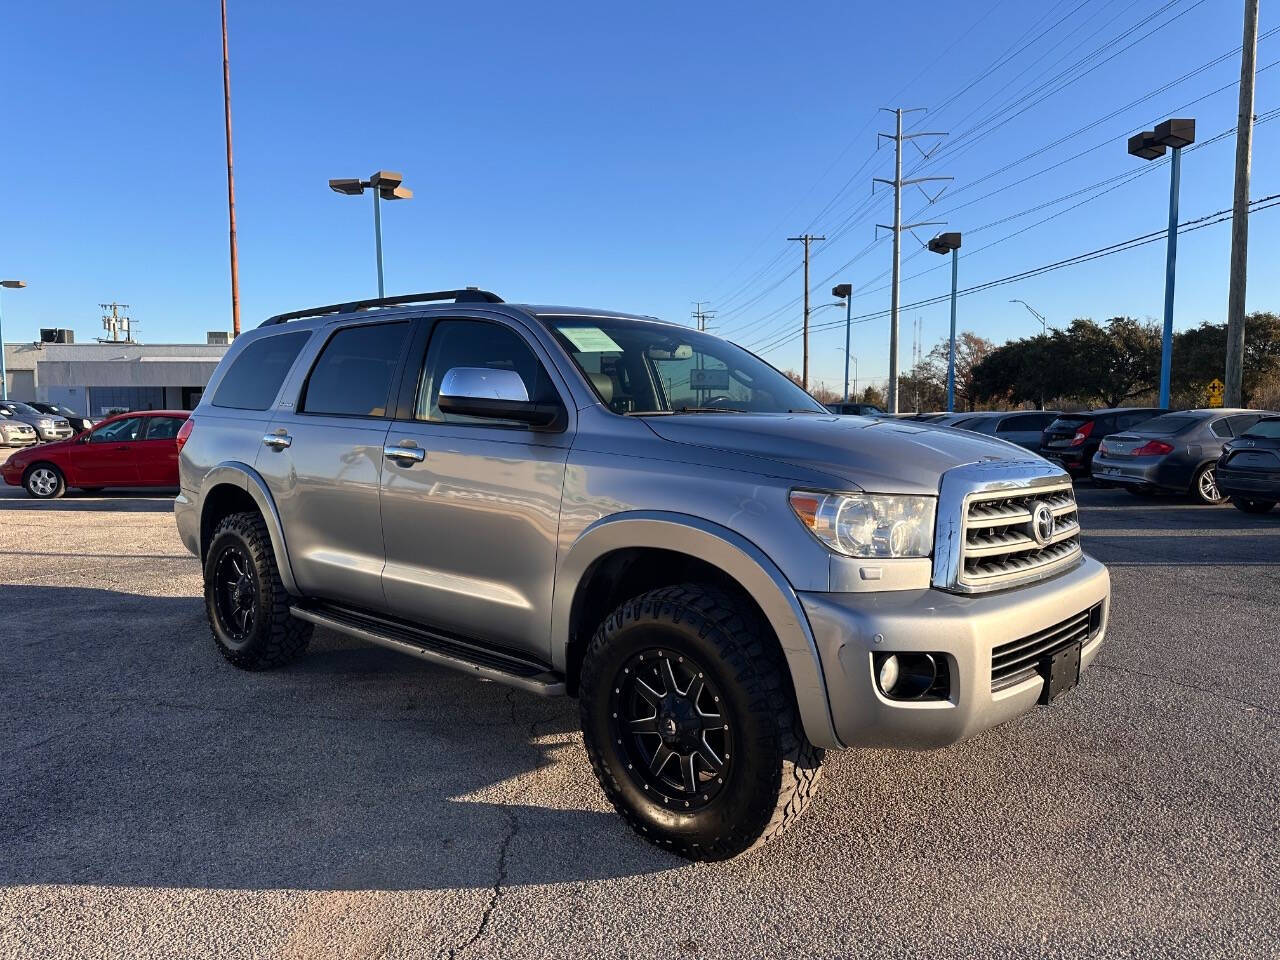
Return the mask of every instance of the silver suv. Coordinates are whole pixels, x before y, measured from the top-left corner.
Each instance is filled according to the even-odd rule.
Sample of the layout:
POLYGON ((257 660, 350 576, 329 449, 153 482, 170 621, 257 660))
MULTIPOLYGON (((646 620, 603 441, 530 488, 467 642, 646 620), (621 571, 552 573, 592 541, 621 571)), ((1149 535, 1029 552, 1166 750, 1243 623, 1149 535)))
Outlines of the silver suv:
POLYGON ((1104 567, 1082 553, 1073 486, 1061 468, 1001 440, 909 422, 833 415, 774 368, 733 344, 681 326, 599 310, 507 304, 491 293, 470 289, 317 308, 277 317, 234 341, 179 439, 181 491, 174 510, 181 539, 203 561, 206 609, 217 648, 231 663, 251 670, 279 666, 303 653, 315 624, 530 692, 578 697, 586 750, 608 799, 643 837, 692 859, 732 858, 782 832, 814 795, 825 749, 849 747, 937 748, 1019 715, 1071 688, 1097 654, 1108 622, 1109 578, 1104 567))

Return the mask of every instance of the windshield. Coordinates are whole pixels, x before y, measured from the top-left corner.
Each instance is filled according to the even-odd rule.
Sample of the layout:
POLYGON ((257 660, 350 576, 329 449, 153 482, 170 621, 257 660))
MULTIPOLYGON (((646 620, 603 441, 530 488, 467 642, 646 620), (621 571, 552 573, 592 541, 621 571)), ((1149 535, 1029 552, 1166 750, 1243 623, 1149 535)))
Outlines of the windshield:
POLYGON ((591 317, 544 317, 552 331, 604 403, 615 413, 633 415, 680 413, 829 413, 826 409, 783 374, 740 347, 706 334, 648 322, 591 317))
POLYGON ((3 405, 4 407, 14 413, 29 415, 41 415, 39 411, 22 402, 9 401, 5 401, 3 405))
POLYGON ((1262 419, 1241 436, 1250 438, 1271 439, 1280 439, 1280 418, 1262 419))

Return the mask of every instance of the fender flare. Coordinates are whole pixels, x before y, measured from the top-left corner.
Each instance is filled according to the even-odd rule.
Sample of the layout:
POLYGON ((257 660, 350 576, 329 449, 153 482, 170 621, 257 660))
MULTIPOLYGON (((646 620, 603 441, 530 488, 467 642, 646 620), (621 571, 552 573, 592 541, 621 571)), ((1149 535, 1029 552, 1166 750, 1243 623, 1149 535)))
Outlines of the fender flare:
POLYGON ((574 599, 585 576, 595 562, 615 549, 650 548, 679 552, 713 564, 748 591, 760 607, 782 647, 794 687, 800 716, 809 741, 818 747, 842 748, 833 724, 822 665, 809 622, 791 584, 758 546, 731 530, 698 517, 665 511, 637 511, 617 514, 596 521, 583 532, 562 557, 555 578, 552 608, 552 663, 560 672, 566 670, 570 620, 574 599))
MULTIPOLYGON (((301 595, 293 575, 282 523, 273 498, 265 481, 258 472, 248 465, 239 461, 223 461, 208 471, 203 480, 199 497, 201 506, 200 529, 203 529, 203 514, 208 495, 216 486, 230 484, 247 492, 255 502, 265 522, 283 585, 288 593, 295 596, 301 595)), ((200 556, 204 555, 207 544, 200 542, 200 556)))

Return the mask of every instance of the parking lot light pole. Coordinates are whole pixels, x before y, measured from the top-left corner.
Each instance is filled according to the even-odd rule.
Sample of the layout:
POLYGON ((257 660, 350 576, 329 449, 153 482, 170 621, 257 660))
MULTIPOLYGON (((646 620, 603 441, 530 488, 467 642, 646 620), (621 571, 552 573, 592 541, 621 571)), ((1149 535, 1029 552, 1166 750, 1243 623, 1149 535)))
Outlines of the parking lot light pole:
POLYGON ((1171 119, 1156 126, 1155 131, 1144 131, 1128 138, 1128 153, 1148 161, 1162 156, 1167 148, 1172 149, 1164 307, 1159 404, 1163 409, 1170 406, 1173 324, 1181 149, 1195 141, 1195 119, 1171 119))
POLYGON ((379 299, 385 296, 380 205, 381 200, 400 200, 412 198, 412 190, 402 185, 403 174, 384 170, 375 172, 367 181, 356 178, 330 179, 328 183, 331 190, 344 195, 355 196, 363 194, 366 188, 373 191, 376 260, 379 299))
POLYGON ((951 254, 950 334, 949 339, 947 382, 947 412, 954 412, 956 339, 958 262, 958 250, 961 246, 962 237, 960 232, 949 232, 939 234, 930 240, 927 246, 930 251, 940 254, 951 254))
MULTIPOLYGON (((8 386, 7 371, 5 364, 2 309, 0 312, 0 399, 7 400, 8 396, 7 390, 8 386)), ((19 280, 1 280, 0 288, 19 289, 26 287, 26 282, 19 280)))
POLYGON ((846 306, 845 353, 843 400, 846 404, 850 400, 849 389, 849 368, 851 328, 851 303, 852 285, 848 283, 837 284, 832 289, 832 295, 844 300, 846 306))

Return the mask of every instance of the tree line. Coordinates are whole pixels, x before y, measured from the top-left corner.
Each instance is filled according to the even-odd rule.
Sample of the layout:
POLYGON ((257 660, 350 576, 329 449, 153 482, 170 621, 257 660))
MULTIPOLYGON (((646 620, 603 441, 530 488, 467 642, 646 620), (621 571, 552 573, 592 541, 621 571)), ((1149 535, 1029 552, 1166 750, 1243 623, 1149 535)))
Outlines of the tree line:
MULTIPOLYGON (((1158 323, 1118 315, 1103 322, 1078 317, 1067 327, 997 345, 967 330, 957 336, 956 379, 956 410, 1007 409, 1027 406, 1062 409, 1155 404, 1158 395, 1161 357, 1161 331, 1158 323)), ((1171 377, 1171 402, 1176 409, 1212 406, 1218 399, 1213 383, 1224 378, 1226 324, 1206 323, 1174 334, 1171 377)), ((1258 311, 1246 317, 1243 393, 1247 405, 1280 410, 1280 315, 1258 311)), ((945 410, 948 342, 945 338, 899 380, 899 410, 945 410)), ((883 406, 884 392, 870 385, 854 399, 883 406)), ((814 395, 826 403, 840 398, 833 391, 821 390, 814 395)))

